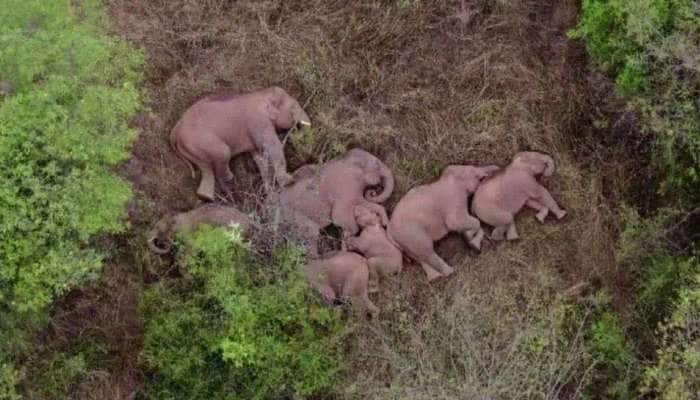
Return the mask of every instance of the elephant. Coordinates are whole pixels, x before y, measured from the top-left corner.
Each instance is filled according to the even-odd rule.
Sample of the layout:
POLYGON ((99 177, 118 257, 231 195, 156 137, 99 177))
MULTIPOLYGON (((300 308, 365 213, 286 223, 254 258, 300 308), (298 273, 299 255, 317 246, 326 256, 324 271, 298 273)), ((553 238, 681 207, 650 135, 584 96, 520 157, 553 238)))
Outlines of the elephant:
POLYGON ((178 233, 194 231, 200 224, 205 224, 217 226, 227 226, 233 224, 239 224, 244 231, 249 230, 253 225, 251 218, 234 207, 208 203, 187 212, 180 213, 173 216, 167 216, 161 219, 150 232, 148 238, 148 246, 154 252, 161 255, 169 253, 172 247, 173 236, 178 233))
POLYGON ((432 183, 415 187, 408 192, 398 203, 393 212, 388 228, 389 237, 409 256, 420 263, 430 282, 440 277, 448 276, 455 271, 434 250, 433 243, 445 236, 451 231, 460 232, 468 243, 478 250, 481 246, 483 231, 478 220, 469 214, 467 202, 469 194, 474 192, 482 180, 498 170, 499 166, 487 166, 479 167, 463 165, 450 165, 443 170, 439 179, 432 183))
POLYGON ((379 314, 379 310, 368 297, 368 290, 369 268, 365 258, 356 253, 344 251, 337 251, 322 259, 312 260, 306 267, 306 276, 310 285, 320 292, 323 299, 329 304, 334 304, 339 301, 350 300, 356 310, 364 316, 371 315, 374 319, 379 314))
POLYGON ((396 244, 391 241, 385 229, 386 223, 381 219, 381 215, 371 210, 363 205, 357 205, 354 209, 355 219, 362 230, 359 236, 351 237, 347 239, 347 249, 351 251, 356 251, 363 255, 367 260, 369 268, 369 279, 368 288, 370 293, 378 292, 379 275, 384 276, 390 276, 398 274, 403 269, 403 258, 402 253, 396 244))
POLYGON ((536 180, 539 175, 547 177, 553 174, 555 167, 553 157, 539 152, 526 151, 517 153, 510 164, 502 171, 480 185, 473 197, 472 206, 472 212, 483 222, 494 227, 490 236, 492 240, 499 241, 505 239, 514 240, 519 237, 514 222, 514 217, 525 205, 537 211, 536 218, 542 224, 550 211, 560 220, 567 214, 554 200, 548 190, 536 180))
POLYGON ((359 228, 354 215, 354 206, 361 204, 380 215, 384 225, 389 221, 385 210, 379 203, 386 201, 393 192, 394 184, 393 172, 375 156, 360 148, 355 148, 350 150, 342 157, 317 166, 305 166, 294 172, 294 182, 282 190, 280 198, 280 205, 287 221, 296 227, 305 240, 310 256, 314 257, 318 255, 317 245, 320 229, 333 224, 343 229, 343 243, 347 238, 357 235, 359 228))
POLYGON ((198 101, 188 108, 172 130, 170 136, 171 145, 178 155, 186 161, 194 179, 196 166, 201 170, 201 178, 197 191, 198 197, 210 201, 214 199, 216 183, 226 194, 230 192, 224 184, 234 178, 229 166, 231 157, 250 151, 261 174, 265 189, 269 194, 274 180, 280 187, 290 182, 291 176, 287 173, 283 145, 277 134, 297 127, 311 126, 310 119, 299 103, 285 91, 278 87, 271 87, 266 89, 245 94, 209 96, 198 101))

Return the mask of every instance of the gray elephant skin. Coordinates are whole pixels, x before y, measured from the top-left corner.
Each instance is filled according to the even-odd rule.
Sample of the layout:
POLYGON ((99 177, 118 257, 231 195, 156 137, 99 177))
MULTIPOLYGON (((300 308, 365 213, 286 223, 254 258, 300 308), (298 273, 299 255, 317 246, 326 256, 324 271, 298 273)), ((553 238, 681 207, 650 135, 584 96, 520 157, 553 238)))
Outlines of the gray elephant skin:
POLYGON ((229 161, 233 157, 246 152, 251 152, 262 176, 263 183, 268 193, 273 182, 283 186, 292 180, 286 169, 283 145, 278 136, 282 132, 298 126, 310 126, 310 119, 299 103, 280 87, 271 87, 266 89, 246 94, 209 96, 198 101, 187 109, 170 134, 171 145, 180 156, 186 161, 194 177, 195 171, 193 165, 198 167, 201 173, 201 179, 196 193, 203 199, 210 201, 214 199, 216 183, 226 193, 230 192, 224 184, 234 178, 229 166, 229 161))
POLYGON ((233 224, 238 224, 245 231, 249 230, 253 225, 252 219, 245 214, 234 207, 226 206, 215 204, 206 204, 190 211, 177 214, 173 216, 166 216, 159 221, 149 233, 147 244, 152 251, 158 254, 165 254, 169 253, 172 247, 172 242, 176 234, 196 230, 200 225, 205 224, 215 226, 227 226, 233 224))
POLYGON ((306 266, 306 276, 310 285, 319 291, 323 299, 329 304, 333 304, 337 301, 349 300, 363 317, 368 314, 375 318, 378 314, 379 310, 368 297, 368 287, 369 271, 366 259, 356 253, 340 251, 328 255, 325 259, 313 260, 306 266))
POLYGON ((294 183, 284 189, 281 194, 280 205, 286 219, 297 227, 307 244, 310 256, 314 257, 318 255, 317 244, 320 230, 331 223, 343 229, 343 240, 358 234, 359 228, 354 216, 354 206, 361 204, 380 215, 384 225, 389 221, 386 211, 379 203, 385 202, 393 192, 394 184, 394 176, 390 169, 375 156, 364 150, 356 148, 349 151, 342 157, 317 166, 305 166, 294 172, 294 183), (377 189, 381 185, 381 190, 377 189))
POLYGON ((514 221, 515 216, 525 205, 537 211, 536 217, 542 224, 547 216, 551 211, 558 219, 562 219, 567 212, 560 208, 547 189, 538 182, 537 177, 541 175, 547 177, 553 174, 555 167, 554 161, 551 156, 542 153, 529 151, 517 153, 510 164, 502 171, 481 184, 474 195, 472 206, 473 213, 483 222, 494 227, 490 238, 499 241, 504 239, 513 240, 519 238, 514 221))
POLYGON ((468 196, 476 190, 482 179, 487 177, 500 168, 496 166, 479 167, 460 165, 451 165, 444 169, 439 179, 432 183, 412 188, 399 202, 394 209, 388 228, 389 237, 409 256, 420 263, 426 274, 429 281, 452 274, 454 270, 434 250, 434 242, 444 237, 450 232, 460 232, 466 241, 476 249, 480 249, 483 231, 478 220, 468 213, 468 196))

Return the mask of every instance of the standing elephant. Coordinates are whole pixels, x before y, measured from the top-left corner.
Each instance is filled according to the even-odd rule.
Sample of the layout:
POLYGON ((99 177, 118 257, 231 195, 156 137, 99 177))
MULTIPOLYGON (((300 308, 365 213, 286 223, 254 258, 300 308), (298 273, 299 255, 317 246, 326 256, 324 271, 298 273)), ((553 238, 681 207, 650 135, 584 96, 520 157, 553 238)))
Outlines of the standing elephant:
POLYGON ((567 213, 561 209, 545 187, 538 183, 537 176, 542 175, 546 177, 551 176, 554 171, 554 162, 551 156, 536 152, 521 152, 516 154, 511 163, 500 173, 481 184, 474 195, 472 206, 472 211, 481 221, 494 227, 490 238, 500 241, 504 239, 513 240, 519 238, 514 222, 515 215, 526 205, 538 211, 536 217, 542 224, 550 211, 554 213, 557 219, 562 219, 567 213))
POLYGON ((434 250, 433 243, 442 238, 452 231, 462 233, 466 241, 476 249, 480 249, 483 232, 478 219, 471 216, 468 211, 468 195, 476 190, 482 179, 490 175, 500 167, 494 166, 479 167, 458 165, 451 165, 444 169, 439 179, 435 182, 413 188, 401 199, 394 209, 388 228, 388 234, 409 256, 419 262, 427 275, 429 281, 449 275, 454 271, 434 250))
POLYGON ((228 164, 231 158, 242 153, 251 152, 262 176, 263 181, 268 193, 274 180, 282 187, 292 179, 286 170, 283 146, 277 134, 297 126, 310 126, 310 119, 297 101, 279 87, 272 87, 247 94, 222 96, 210 96, 200 100, 187 109, 170 134, 171 145, 179 155, 185 159, 194 177, 194 164, 201 170, 201 180, 196 193, 205 200, 213 200, 216 182, 224 192, 229 192, 224 184, 234 178, 228 164))
POLYGON ((369 209, 363 205, 359 205, 354 208, 355 218, 362 231, 359 236, 351 237, 347 239, 347 249, 351 251, 356 251, 363 255, 367 260, 369 268, 369 292, 373 293, 378 291, 379 276, 389 276, 398 274, 403 269, 403 258, 401 250, 389 238, 385 229, 386 222, 382 220, 381 215, 369 209))
POLYGON ((355 253, 342 251, 334 253, 323 259, 311 261, 306 268, 306 276, 311 286, 318 290, 325 301, 332 305, 337 301, 350 300, 355 308, 365 316, 369 314, 373 317, 378 316, 379 310, 368 297, 368 284, 369 272, 367 262, 365 258, 355 253))
POLYGON ((189 211, 162 218, 151 231, 148 237, 148 245, 151 250, 158 254, 166 254, 171 251, 173 237, 178 233, 193 231, 201 224, 206 224, 216 226, 225 226, 233 224, 239 224, 243 230, 249 230, 252 226, 252 220, 245 214, 234 207, 218 205, 219 204, 206 204, 189 211))
POLYGON ((378 204, 387 200, 393 191, 394 185, 393 173, 383 162, 365 150, 356 148, 347 152, 345 156, 315 167, 306 166, 301 168, 299 173, 294 172, 295 179, 293 184, 282 190, 280 203, 287 220, 298 227, 307 242, 310 255, 314 257, 318 254, 317 245, 320 230, 333 223, 343 229, 343 240, 360 232, 354 214, 354 206, 361 204, 380 215, 384 224, 388 223, 388 217, 384 208, 378 204))

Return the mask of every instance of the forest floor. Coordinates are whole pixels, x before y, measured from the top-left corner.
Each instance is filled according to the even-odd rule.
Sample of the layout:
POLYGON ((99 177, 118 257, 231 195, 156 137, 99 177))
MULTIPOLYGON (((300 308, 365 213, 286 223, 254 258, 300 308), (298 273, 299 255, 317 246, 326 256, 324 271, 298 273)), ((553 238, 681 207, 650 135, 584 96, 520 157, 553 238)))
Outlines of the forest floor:
MULTIPOLYGON (((411 263, 398 278, 383 281, 374 302, 383 310, 378 322, 358 322, 346 346, 350 367, 345 394, 367 398, 391 397, 411 392, 412 398, 442 398, 463 383, 441 383, 445 366, 470 340, 497 353, 542 315, 552 315, 551 306, 565 296, 574 297, 607 286, 617 309, 623 314, 631 292, 628 278, 614 263, 620 200, 635 183, 629 172, 636 163, 623 137, 635 137, 636 121, 611 100, 611 84, 589 71, 584 48, 565 35, 576 24, 579 5, 576 0, 463 1, 380 1, 358 2, 311 0, 278 1, 156 0, 145 2, 110 0, 108 4, 114 32, 145 51, 147 63, 145 86, 149 109, 132 122, 141 133, 122 172, 132 181, 138 195, 130 208, 131 231, 115 240, 116 255, 101 285, 69 296, 57 310, 66 313, 65 329, 103 332, 116 360, 101 384, 106 398, 124 398, 140 385, 138 299, 140 288, 170 272, 172 261, 151 256, 145 246, 145 233, 161 216, 191 209, 197 204, 196 182, 169 146, 168 133, 183 111, 202 95, 220 91, 245 92, 278 84, 303 103, 314 124, 312 137, 292 138, 286 150, 290 171, 306 163, 328 160, 353 146, 361 146, 385 160, 396 176, 396 190, 386 206, 389 210, 410 187, 434 180, 447 164, 507 164, 514 153, 529 149, 552 154, 558 171, 544 183, 569 214, 564 221, 538 224, 532 211, 524 211, 517 219, 521 240, 499 244, 487 241, 481 254, 467 248, 457 235, 439 242, 438 253, 458 270, 450 279, 428 285, 422 271, 411 263)), ((255 191, 257 171, 248 156, 234 160, 236 200, 245 203, 255 191)), ((477 375, 512 380, 483 356, 477 375)))

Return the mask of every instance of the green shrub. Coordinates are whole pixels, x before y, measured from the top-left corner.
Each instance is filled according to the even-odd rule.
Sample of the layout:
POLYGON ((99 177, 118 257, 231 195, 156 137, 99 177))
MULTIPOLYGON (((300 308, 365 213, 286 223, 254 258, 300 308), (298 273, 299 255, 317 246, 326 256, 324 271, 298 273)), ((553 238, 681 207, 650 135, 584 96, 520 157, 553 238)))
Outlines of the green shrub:
POLYGON ((654 159, 664 177, 660 192, 676 202, 696 203, 700 198, 700 104, 697 100, 700 93, 700 71, 695 60, 700 56, 700 14, 696 0, 584 0, 582 4, 582 16, 577 28, 570 32, 570 37, 583 39, 593 59, 603 70, 614 78, 620 91, 641 114, 645 129, 656 136, 656 148, 654 159))
POLYGON ((614 313, 606 311, 591 325, 589 332, 589 345, 597 363, 598 378, 591 387, 600 395, 601 388, 605 388, 603 397, 613 399, 631 399, 632 385, 638 374, 638 369, 636 355, 627 339, 621 323, 614 313))
MULTIPOLYGON (((26 349, 31 332, 45 322, 45 310, 52 300, 66 291, 98 275, 102 262, 102 253, 90 243, 96 235, 123 231, 124 204, 131 198, 130 185, 111 171, 113 166, 128 157, 128 145, 136 134, 127 127, 128 118, 140 107, 140 97, 136 87, 141 74, 142 54, 109 37, 100 23, 103 17, 97 0, 84 1, 78 14, 70 1, 6 0, 0 9, 0 80, 12 84, 15 93, 0 99, 0 363, 11 363, 26 349)), ((11 385, 12 380, 3 368, 3 385, 11 385)), ((2 387, 0 392, 12 390, 2 387)))
POLYGON ((145 398, 210 399, 271 399, 325 394, 331 390, 340 370, 339 336, 341 326, 337 311, 320 305, 301 274, 304 258, 299 248, 289 247, 281 249, 271 261, 264 262, 252 256, 238 234, 218 228, 203 227, 196 235, 183 237, 178 260, 187 277, 162 282, 147 290, 141 304, 145 328, 144 359, 147 371, 145 398))
POLYGON ((657 361, 644 371, 641 391, 642 395, 652 395, 656 398, 667 400, 685 400, 696 399, 700 390, 700 273, 695 278, 692 286, 682 291, 676 309, 668 320, 659 330, 661 346, 657 352, 657 361))

